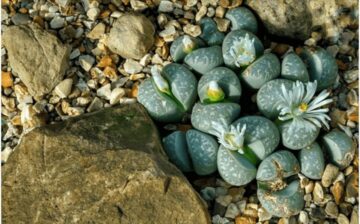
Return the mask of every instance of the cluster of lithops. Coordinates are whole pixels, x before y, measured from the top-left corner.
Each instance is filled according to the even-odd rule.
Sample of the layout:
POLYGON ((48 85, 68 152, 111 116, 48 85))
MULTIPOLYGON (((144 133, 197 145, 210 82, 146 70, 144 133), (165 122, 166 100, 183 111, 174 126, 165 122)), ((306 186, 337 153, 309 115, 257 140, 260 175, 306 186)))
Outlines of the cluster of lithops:
POLYGON ((294 52, 287 52, 280 61, 277 56, 264 50, 263 44, 255 34, 257 30, 257 22, 251 11, 243 7, 228 10, 226 16, 231 22, 232 30, 226 35, 218 31, 215 22, 210 18, 203 18, 199 23, 202 29, 202 35, 196 38, 185 35, 177 38, 169 49, 174 62, 162 68, 153 66, 151 78, 143 82, 139 88, 138 101, 144 105, 153 119, 159 122, 183 122, 186 114, 191 114, 192 129, 185 131, 176 131, 163 138, 164 147, 171 161, 184 172, 194 172, 200 175, 208 175, 217 171, 224 180, 230 184, 238 186, 245 185, 256 179, 258 186, 258 197, 264 208, 274 216, 287 217, 299 213, 304 205, 303 195, 298 176, 299 172, 311 179, 321 179, 326 159, 341 168, 348 166, 354 155, 354 148, 352 139, 342 132, 334 130, 319 137, 322 127, 329 129, 328 107, 331 102, 329 90, 337 78, 337 66, 335 60, 324 49, 303 47, 294 52), (256 103, 260 113, 252 116, 240 116, 240 98, 243 90, 257 91, 256 103))

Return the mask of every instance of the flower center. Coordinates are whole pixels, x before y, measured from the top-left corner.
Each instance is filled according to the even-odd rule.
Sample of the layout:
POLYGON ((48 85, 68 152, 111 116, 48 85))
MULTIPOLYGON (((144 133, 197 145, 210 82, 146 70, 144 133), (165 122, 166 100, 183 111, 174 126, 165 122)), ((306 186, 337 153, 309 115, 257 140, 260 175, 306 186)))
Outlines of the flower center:
POLYGON ((301 112, 303 112, 307 111, 308 107, 308 104, 303 102, 303 103, 300 104, 298 108, 301 112))

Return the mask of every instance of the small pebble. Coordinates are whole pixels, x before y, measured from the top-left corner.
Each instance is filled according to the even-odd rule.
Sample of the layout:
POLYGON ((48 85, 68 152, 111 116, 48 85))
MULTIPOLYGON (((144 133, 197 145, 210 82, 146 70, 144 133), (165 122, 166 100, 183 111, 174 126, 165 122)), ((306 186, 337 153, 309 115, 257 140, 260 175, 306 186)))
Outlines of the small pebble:
POLYGON ((130 4, 131 6, 134 10, 135 11, 140 12, 148 8, 148 6, 145 2, 138 0, 130 0, 130 4))
POLYGON ((111 105, 114 105, 120 102, 120 99, 126 94, 124 89, 122 88, 116 88, 111 91, 110 100, 109 100, 111 105))
POLYGON ((163 0, 161 1, 160 2, 158 9, 159 12, 172 12, 174 10, 174 6, 172 2, 170 1, 163 0))
POLYGON ((309 217, 306 211, 300 211, 298 219, 299 224, 308 224, 309 222, 309 217))
POLYGON ((324 187, 329 187, 333 182, 337 176, 339 172, 339 168, 336 166, 332 164, 328 164, 325 169, 322 177, 321 182, 324 187))
POLYGON ((201 33, 201 29, 199 25, 196 25, 188 24, 184 26, 183 29, 185 33, 191 35, 189 36, 195 37, 199 36, 201 33))
POLYGON ((50 27, 53 29, 58 29, 64 27, 65 23, 65 19, 61 17, 57 16, 53 18, 50 23, 50 27))
POLYGON ((87 112, 93 112, 99 110, 103 108, 103 103, 100 98, 96 97, 95 97, 89 106, 88 105, 87 112))
POLYGON ((62 81, 55 87, 54 92, 61 98, 66 98, 70 93, 72 88, 73 80, 70 78, 69 78, 62 81))
POLYGON ((237 204, 231 203, 230 203, 227 208, 225 215, 226 218, 234 219, 240 212, 240 211, 236 205, 237 204))
POLYGON ((143 68, 142 65, 138 62, 132 59, 127 59, 124 64, 124 68, 125 72, 130 73, 128 74, 133 74, 141 72, 142 68, 143 68))
POLYGON ((215 23, 216 22, 218 30, 222 32, 226 32, 228 29, 230 24, 230 20, 226 19, 218 18, 214 18, 215 23))
POLYGON ((330 189, 333 196, 335 200, 336 204, 340 204, 342 202, 344 194, 344 183, 339 181, 340 182, 336 182, 330 189))
POLYGON ((314 202, 320 204, 322 201, 323 203, 324 197, 324 192, 323 188, 319 182, 316 182, 314 187, 313 194, 314 202))
POLYGON ((262 207, 258 209, 258 217, 260 222, 266 221, 271 219, 272 217, 272 215, 268 212, 262 207))
POLYGON ((195 17, 195 21, 197 22, 201 20, 206 14, 207 13, 207 9, 206 6, 201 6, 197 13, 196 13, 195 17))
POLYGON ((336 219, 338 215, 339 212, 338 209, 337 205, 333 202, 332 201, 327 203, 325 208, 325 212, 330 218, 334 218, 336 219))
POLYGON ((339 214, 339 216, 337 218, 337 223, 340 224, 349 224, 350 223, 348 218, 343 214, 339 214))
POLYGON ((90 20, 95 21, 99 15, 100 13, 100 9, 96 7, 92 8, 91 8, 87 11, 87 15, 90 20))
POLYGON ((211 201, 215 199, 216 195, 217 197, 216 191, 214 187, 205 187, 205 188, 200 191, 202 192, 200 192, 203 199, 207 201, 211 201))
POLYGON ((97 90, 97 96, 101 97, 105 99, 110 100, 111 90, 111 84, 109 84, 111 83, 107 84, 98 89, 97 90))
POLYGON ((95 58, 89 55, 81 55, 79 58, 79 63, 82 68, 87 72, 89 72, 93 65, 95 61, 95 58))

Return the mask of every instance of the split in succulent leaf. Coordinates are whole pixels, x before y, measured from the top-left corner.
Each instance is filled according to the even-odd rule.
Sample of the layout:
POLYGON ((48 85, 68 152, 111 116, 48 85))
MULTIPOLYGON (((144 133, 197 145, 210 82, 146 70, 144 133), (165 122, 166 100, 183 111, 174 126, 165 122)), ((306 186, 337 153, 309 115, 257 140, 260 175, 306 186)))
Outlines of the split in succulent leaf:
POLYGON ((209 102, 219 102, 225 99, 225 94, 221 88, 216 81, 210 81, 206 92, 208 97, 209 102))
POLYGON ((244 125, 241 129, 241 125, 240 123, 235 126, 236 125, 227 125, 227 123, 222 118, 221 122, 212 122, 213 129, 212 134, 218 137, 219 143, 225 147, 226 148, 230 150, 239 152, 240 154, 244 154, 244 144, 246 125, 244 125))
POLYGON ((161 71, 159 67, 157 66, 152 66, 151 71, 152 76, 155 84, 159 91, 164 93, 170 96, 172 95, 170 89, 169 85, 166 79, 161 75, 161 71))
POLYGON ((241 39, 234 42, 232 47, 230 49, 230 53, 231 55, 234 59, 235 64, 237 67, 241 67, 246 66, 253 62, 256 58, 256 52, 254 44, 254 38, 250 39, 249 34, 246 34, 245 37, 241 38, 241 39))
POLYGON ((287 90, 283 84, 282 87, 282 93, 278 107, 280 113, 278 118, 283 121, 292 120, 292 124, 291 125, 309 128, 312 129, 321 128, 322 124, 329 128, 328 122, 330 118, 326 113, 328 112, 329 108, 319 108, 332 102, 332 99, 326 99, 330 94, 325 90, 320 93, 317 97, 313 98, 316 91, 317 86, 317 82, 310 82, 304 85, 301 81, 297 81, 293 85, 291 90, 287 90), (304 120, 310 121, 311 125, 307 125, 310 123, 305 123, 304 120))

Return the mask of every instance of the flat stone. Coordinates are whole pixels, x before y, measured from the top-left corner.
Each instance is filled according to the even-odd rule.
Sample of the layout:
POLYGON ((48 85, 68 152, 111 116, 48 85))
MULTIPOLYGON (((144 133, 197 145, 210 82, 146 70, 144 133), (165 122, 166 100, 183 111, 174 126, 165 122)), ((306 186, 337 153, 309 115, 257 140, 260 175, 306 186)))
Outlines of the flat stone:
POLYGON ((332 164, 328 164, 325 169, 322 177, 321 182, 324 187, 329 187, 333 182, 337 176, 339 172, 339 168, 336 166, 332 164))
POLYGON ((125 72, 130 73, 128 74, 133 74, 141 72, 142 68, 143 68, 142 65, 138 62, 132 59, 127 59, 124 64, 124 68, 125 72))
POLYGON ((163 0, 161 1, 160 2, 160 3, 158 7, 158 11, 161 12, 172 12, 174 10, 174 6, 172 2, 171 1, 163 0))
POLYGON ((336 219, 338 215, 339 212, 338 209, 337 205, 333 202, 328 202, 326 205, 325 209, 325 213, 331 218, 335 218, 336 219))
POLYGON ((107 40, 107 45, 111 51, 120 55, 125 58, 131 58, 139 60, 150 50, 154 43, 154 38, 155 30, 154 26, 148 18, 143 15, 126 13, 117 19, 111 28, 109 36, 107 40))
POLYGON ((29 23, 30 22, 30 18, 28 14, 16 13, 15 15, 11 17, 11 21, 15 24, 13 25, 25 25, 29 23))
POLYGON ((71 78, 69 78, 62 81, 55 87, 54 92, 61 98, 66 98, 71 92, 73 81, 71 78))
POLYGON ((339 214, 338 218, 337 219, 337 223, 340 224, 349 224, 350 222, 348 218, 343 214, 339 214))
POLYGON ((64 27, 65 23, 65 18, 64 18, 57 16, 53 18, 50 22, 50 27, 53 29, 58 29, 64 27))
POLYGON ((61 223, 151 223, 168 224, 170 220, 179 220, 183 223, 199 223, 210 224, 210 219, 205 205, 191 185, 179 170, 166 159, 156 127, 141 104, 132 104, 105 109, 91 114, 87 114, 72 118, 65 121, 35 129, 23 137, 21 143, 10 156, 7 162, 2 168, 2 222, 7 223, 51 223, 55 221, 61 223))
POLYGON ((105 29, 106 27, 104 23, 98 23, 87 35, 88 38, 91 39, 100 39, 103 35, 105 33, 105 29))
POLYGON ((89 55, 81 55, 79 58, 79 63, 82 68, 87 72, 89 72, 95 62, 95 58, 89 55))
POLYGON ((336 204, 340 204, 342 201, 344 197, 344 183, 339 181, 340 182, 336 182, 330 189, 331 189, 331 192, 335 200, 336 204))
POLYGON ((3 43, 8 53, 10 66, 26 86, 30 94, 34 96, 40 96, 48 93, 62 80, 68 65, 70 51, 70 47, 61 43, 56 37, 41 28, 35 24, 29 24, 31 25, 12 26, 5 28, 3 36, 3 43))

